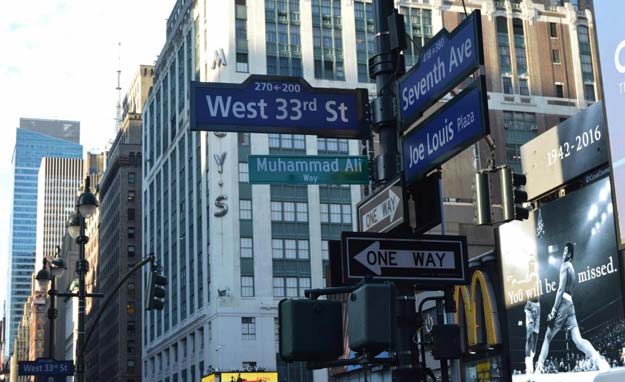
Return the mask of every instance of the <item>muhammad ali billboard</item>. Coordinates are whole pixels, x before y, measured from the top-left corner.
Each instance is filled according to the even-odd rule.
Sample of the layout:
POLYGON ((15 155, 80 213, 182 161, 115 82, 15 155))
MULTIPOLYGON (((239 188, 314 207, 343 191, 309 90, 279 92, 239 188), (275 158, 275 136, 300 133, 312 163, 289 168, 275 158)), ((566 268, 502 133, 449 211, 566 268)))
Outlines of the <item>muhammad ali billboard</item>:
POLYGON ((625 336, 625 326, 620 275, 620 262, 615 234, 610 184, 607 176, 563 197, 543 204, 531 213, 529 220, 512 222, 499 227, 498 233, 507 320, 508 344, 513 381, 561 382, 591 381, 599 371, 623 365, 621 354, 625 336))
POLYGON ((595 24, 601 69, 603 97, 609 140, 615 207, 619 240, 621 248, 625 247, 625 109, 622 105, 625 105, 625 23, 623 23, 623 3, 619 1, 603 1, 595 7, 595 24))

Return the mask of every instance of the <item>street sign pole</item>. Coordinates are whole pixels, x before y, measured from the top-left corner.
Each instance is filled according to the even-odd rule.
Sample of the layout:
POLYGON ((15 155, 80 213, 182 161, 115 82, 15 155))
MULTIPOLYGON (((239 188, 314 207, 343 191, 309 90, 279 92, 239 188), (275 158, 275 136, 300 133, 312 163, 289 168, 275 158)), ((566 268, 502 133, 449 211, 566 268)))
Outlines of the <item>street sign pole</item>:
MULTIPOLYGON (((380 154, 376 159, 378 181, 385 184, 399 175, 399 160, 397 118, 394 105, 395 75, 404 73, 405 67, 399 49, 391 50, 391 33, 398 33, 398 29, 394 31, 389 30, 389 17, 393 16, 394 10, 394 0, 373 0, 376 31, 376 55, 370 59, 369 66, 370 75, 376 79, 377 97, 371 104, 373 128, 378 131, 380 140, 380 154)), ((405 290, 398 290, 396 309, 398 313, 398 324, 394 333, 394 351, 399 361, 398 365, 393 368, 392 376, 393 382, 415 381, 418 362, 418 350, 412 339, 412 333, 414 329, 412 321, 416 321, 414 289, 405 290)))

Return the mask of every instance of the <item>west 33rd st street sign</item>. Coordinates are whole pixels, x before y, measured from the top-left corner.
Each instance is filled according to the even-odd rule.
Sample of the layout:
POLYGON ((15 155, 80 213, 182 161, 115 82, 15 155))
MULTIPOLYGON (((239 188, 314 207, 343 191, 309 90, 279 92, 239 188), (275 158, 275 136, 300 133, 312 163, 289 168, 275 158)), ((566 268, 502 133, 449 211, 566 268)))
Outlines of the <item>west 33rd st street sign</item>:
POLYGON ((307 134, 338 138, 365 138, 371 135, 368 123, 368 98, 366 89, 313 88, 302 78, 259 75, 252 75, 241 84, 191 82, 190 93, 191 108, 190 119, 191 130, 246 132, 257 133, 274 133, 307 134))

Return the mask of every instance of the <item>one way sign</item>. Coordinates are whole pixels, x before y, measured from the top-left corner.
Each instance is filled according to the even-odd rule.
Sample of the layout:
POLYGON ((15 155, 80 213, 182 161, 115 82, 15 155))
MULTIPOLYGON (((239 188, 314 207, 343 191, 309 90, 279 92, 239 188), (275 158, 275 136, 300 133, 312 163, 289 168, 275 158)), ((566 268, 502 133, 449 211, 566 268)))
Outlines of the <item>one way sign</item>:
POLYGON ((357 205, 358 214, 358 221, 359 231, 366 232, 388 232, 393 228, 403 223, 405 214, 404 207, 403 191, 401 183, 401 179, 397 179, 388 186, 357 205))
POLYGON ((468 257, 466 240, 465 236, 452 236, 426 235, 416 239, 410 239, 384 234, 379 234, 355 232, 342 232, 342 248, 344 263, 344 282, 356 282, 365 277, 391 281, 403 281, 418 285, 433 286, 466 284, 467 280, 468 257))

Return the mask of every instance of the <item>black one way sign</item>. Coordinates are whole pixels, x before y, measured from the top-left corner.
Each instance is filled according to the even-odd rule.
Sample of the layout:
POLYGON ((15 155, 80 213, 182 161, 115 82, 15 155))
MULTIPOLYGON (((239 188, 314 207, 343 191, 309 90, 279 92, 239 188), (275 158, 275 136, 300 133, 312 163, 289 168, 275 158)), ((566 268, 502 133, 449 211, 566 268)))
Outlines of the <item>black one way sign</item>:
POLYGON ((441 235, 425 235, 415 239, 410 239, 382 234, 355 232, 343 232, 341 240, 342 246, 344 281, 349 282, 357 281, 367 276, 381 280, 409 282, 418 285, 438 286, 443 285, 462 285, 467 283, 468 259, 466 237, 462 236, 441 235))

